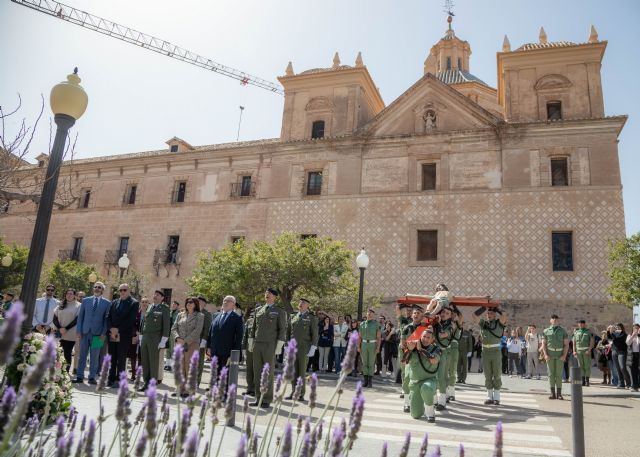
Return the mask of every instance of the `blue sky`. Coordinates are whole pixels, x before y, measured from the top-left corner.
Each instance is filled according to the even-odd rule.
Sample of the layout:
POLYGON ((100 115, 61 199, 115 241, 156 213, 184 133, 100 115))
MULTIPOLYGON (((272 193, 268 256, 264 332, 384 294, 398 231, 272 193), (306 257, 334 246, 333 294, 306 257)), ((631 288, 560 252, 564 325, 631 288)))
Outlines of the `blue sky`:
MULTIPOLYGON (((4 0, 0 5, 0 61, 3 65, 0 87, 0 103, 5 109, 14 106, 19 92, 23 100, 23 116, 32 119, 40 108, 40 93, 47 99, 49 90, 77 65, 89 96, 89 109, 74 129, 79 133, 76 157, 88 157, 166 148, 165 141, 176 135, 195 145, 236 141, 239 105, 245 106, 240 140, 278 137, 280 132, 282 97, 191 66, 81 28, 4 0)), ((442 0, 326 0, 320 3, 301 0, 183 0, 179 2, 162 0, 65 0, 68 4, 175 43, 216 61, 272 81, 283 74, 290 59, 296 72, 315 67, 330 66, 335 51, 339 51, 343 64, 353 64, 358 51, 362 51, 363 58, 387 105, 422 76, 424 58, 447 29, 442 0)), ((640 232, 640 129, 640 89, 639 80, 640 4, 637 0, 607 2, 588 0, 537 1, 455 0, 454 28, 458 36, 472 44, 471 72, 496 87, 496 56, 507 33, 513 48, 538 39, 539 26, 544 26, 550 41, 586 42, 591 24, 596 26, 600 39, 609 41, 602 68, 606 115, 629 114, 629 119, 620 137, 619 152, 624 192, 627 233, 640 232)), ((34 141, 31 156, 48 150, 49 128, 45 118, 34 141)))

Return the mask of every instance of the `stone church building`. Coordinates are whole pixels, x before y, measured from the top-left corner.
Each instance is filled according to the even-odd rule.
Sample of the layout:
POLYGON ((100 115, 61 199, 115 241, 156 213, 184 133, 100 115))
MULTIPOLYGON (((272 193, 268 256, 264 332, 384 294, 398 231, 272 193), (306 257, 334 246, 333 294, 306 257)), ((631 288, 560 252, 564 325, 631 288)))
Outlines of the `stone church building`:
MULTIPOLYGON (((470 73, 471 45, 457 36, 450 24, 444 36, 432 47, 424 63, 424 75, 387 106, 359 54, 354 65, 342 65, 337 52, 331 67, 295 72, 290 63, 280 80, 285 92, 280 138, 196 147, 177 137, 170 139, 165 150, 74 160, 72 172, 84 179, 78 207, 54 211, 46 257, 49 262, 57 258, 75 258, 98 265, 103 275, 117 267, 117 259, 127 251, 134 268, 150 277, 148 289, 163 288, 182 301, 188 289, 183 280, 191 274, 199 251, 220 247, 239 238, 266 239, 283 230, 344 240, 355 250, 364 245, 372 261, 366 274, 368 291, 392 299, 407 292, 424 294, 443 281, 458 295, 489 294, 504 302, 516 324, 545 323, 551 311, 558 311, 569 327, 578 316, 602 325, 626 315, 625 307, 607 302, 607 241, 625 236, 625 230, 617 142, 627 116, 605 116, 600 67, 607 43, 600 40, 593 27, 586 43, 548 42, 543 29, 538 41, 512 49, 507 37, 497 57, 497 89, 470 73)), ((29 245, 33 218, 23 217, 34 208, 12 207, 0 220, 0 232, 5 241, 29 245)))

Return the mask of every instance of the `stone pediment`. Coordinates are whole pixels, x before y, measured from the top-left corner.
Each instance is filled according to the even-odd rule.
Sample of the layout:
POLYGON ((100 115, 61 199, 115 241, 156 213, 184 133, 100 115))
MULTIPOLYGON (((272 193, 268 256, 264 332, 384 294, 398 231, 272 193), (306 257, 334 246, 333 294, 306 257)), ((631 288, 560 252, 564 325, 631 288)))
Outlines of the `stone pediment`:
POLYGON ((499 118, 453 88, 440 81, 433 75, 428 73, 387 107, 361 129, 361 133, 367 136, 385 136, 421 134, 431 134, 446 131, 481 129, 494 126, 501 122, 499 118))

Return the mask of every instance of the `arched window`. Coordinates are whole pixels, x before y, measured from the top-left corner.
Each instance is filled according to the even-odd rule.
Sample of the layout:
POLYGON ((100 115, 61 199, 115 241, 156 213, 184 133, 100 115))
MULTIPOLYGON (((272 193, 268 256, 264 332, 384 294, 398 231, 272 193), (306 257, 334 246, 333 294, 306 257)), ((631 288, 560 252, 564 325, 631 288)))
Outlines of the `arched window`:
POLYGON ((313 121, 312 127, 311 138, 314 139, 322 138, 324 137, 325 129, 325 123, 322 119, 318 121, 313 121))

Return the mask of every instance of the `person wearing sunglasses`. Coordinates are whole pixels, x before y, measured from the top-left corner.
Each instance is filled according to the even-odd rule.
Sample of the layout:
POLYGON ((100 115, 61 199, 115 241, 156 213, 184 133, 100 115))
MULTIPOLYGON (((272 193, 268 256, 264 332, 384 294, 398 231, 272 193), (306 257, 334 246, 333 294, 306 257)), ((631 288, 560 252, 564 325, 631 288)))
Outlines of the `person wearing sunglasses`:
POLYGON ((88 354, 90 357, 89 384, 97 384, 96 379, 98 372, 100 360, 100 353, 105 341, 105 336, 107 332, 107 317, 111 302, 102 296, 105 288, 104 284, 98 280, 93 287, 93 296, 83 298, 80 308, 76 329, 80 342, 80 352, 76 376, 74 383, 83 383, 86 364, 88 354))
POLYGON ((128 284, 121 284, 118 289, 119 297, 112 301, 108 315, 109 341, 108 349, 112 359, 109 375, 109 379, 110 387, 115 388, 119 386, 118 379, 121 372, 126 371, 126 359, 134 334, 136 318, 138 316, 139 304, 130 294, 130 290, 128 284))
POLYGON ((54 297, 55 287, 52 283, 46 286, 44 296, 36 300, 32 323, 33 330, 47 335, 50 331, 52 326, 55 308, 61 303, 54 297))

